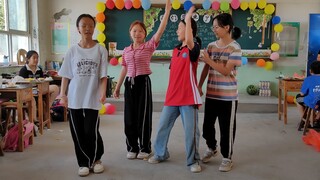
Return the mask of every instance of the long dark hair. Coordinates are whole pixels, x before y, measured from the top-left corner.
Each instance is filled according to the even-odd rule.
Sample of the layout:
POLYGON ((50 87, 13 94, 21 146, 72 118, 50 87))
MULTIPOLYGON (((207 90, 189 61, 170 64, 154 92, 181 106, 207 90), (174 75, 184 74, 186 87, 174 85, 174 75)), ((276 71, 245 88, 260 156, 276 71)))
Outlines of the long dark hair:
POLYGON ((217 20, 217 22, 220 27, 224 27, 229 25, 230 26, 229 30, 229 34, 230 32, 231 34, 232 39, 236 40, 237 39, 241 36, 241 29, 235 26, 234 27, 234 23, 232 17, 229 13, 224 13, 220 14, 214 17, 212 21, 217 20))
MULTIPOLYGON (((193 36, 196 40, 196 41, 199 45, 201 50, 202 41, 201 40, 197 35, 197 25, 194 19, 191 18, 191 25, 193 36)), ((184 19, 180 21, 184 24, 186 24, 185 20, 184 22, 184 19)))

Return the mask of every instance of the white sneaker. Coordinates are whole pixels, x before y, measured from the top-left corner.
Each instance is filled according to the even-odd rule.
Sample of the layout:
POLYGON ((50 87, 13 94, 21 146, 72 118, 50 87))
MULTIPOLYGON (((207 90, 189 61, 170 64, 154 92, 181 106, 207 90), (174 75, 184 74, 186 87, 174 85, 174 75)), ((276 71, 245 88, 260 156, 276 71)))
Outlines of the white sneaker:
POLYGON ((88 167, 80 167, 78 171, 78 175, 82 177, 89 175, 90 172, 88 167))
POLYGON ((201 171, 201 166, 197 163, 195 163, 190 166, 190 171, 194 173, 202 172, 201 171))
POLYGON ((209 162, 211 158, 217 156, 218 152, 217 150, 213 150, 210 148, 208 148, 204 154, 202 160, 203 163, 205 163, 209 162))
POLYGON ((96 161, 93 167, 93 172, 96 173, 102 173, 104 170, 104 168, 101 161, 99 160, 97 161, 96 161))
POLYGON ((155 155, 153 156, 152 157, 148 159, 148 162, 152 164, 156 164, 160 162, 160 161, 155 155))
POLYGON ((231 170, 233 165, 232 160, 230 159, 224 158, 223 157, 222 162, 219 168, 219 171, 223 172, 227 172, 231 170))
POLYGON ((137 156, 138 159, 143 159, 143 160, 148 158, 151 154, 151 153, 140 152, 137 156))
POLYGON ((128 152, 127 154, 127 158, 130 159, 135 159, 137 157, 137 153, 132 152, 128 152))

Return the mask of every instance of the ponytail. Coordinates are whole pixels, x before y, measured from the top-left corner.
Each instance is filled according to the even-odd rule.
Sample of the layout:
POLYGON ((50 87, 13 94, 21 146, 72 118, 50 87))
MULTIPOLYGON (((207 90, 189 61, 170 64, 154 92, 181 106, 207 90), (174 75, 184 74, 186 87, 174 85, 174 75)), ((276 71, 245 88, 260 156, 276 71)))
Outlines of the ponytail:
POLYGON ((195 37, 196 39, 196 41, 199 45, 201 50, 202 43, 201 39, 197 36, 195 37))
POLYGON ((237 40, 241 35, 241 29, 237 27, 233 27, 232 32, 232 39, 237 40))

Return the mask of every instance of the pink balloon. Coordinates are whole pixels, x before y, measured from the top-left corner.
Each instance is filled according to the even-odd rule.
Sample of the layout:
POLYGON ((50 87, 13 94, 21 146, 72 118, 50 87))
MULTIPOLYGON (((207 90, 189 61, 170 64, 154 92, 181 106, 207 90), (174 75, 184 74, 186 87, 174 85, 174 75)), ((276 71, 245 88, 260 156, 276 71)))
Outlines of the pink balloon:
POLYGON ((238 9, 239 8, 241 3, 240 2, 239 0, 232 0, 231 5, 232 8, 234 9, 238 9))
POLYGON ((114 66, 118 65, 118 59, 114 57, 115 58, 111 58, 110 60, 110 64, 114 66))
POLYGON ((132 1, 130 0, 126 0, 125 3, 125 7, 128 11, 129 10, 131 9, 133 5, 132 6, 132 1))
POLYGON ((273 60, 278 60, 279 58, 279 53, 277 52, 273 52, 272 54, 271 52, 270 59, 273 60))
POLYGON ((212 2, 212 9, 215 10, 219 10, 220 6, 220 2, 216 1, 212 2))
POLYGON ((106 109, 106 114, 113 114, 116 110, 116 109, 115 105, 111 104, 107 106, 106 109))

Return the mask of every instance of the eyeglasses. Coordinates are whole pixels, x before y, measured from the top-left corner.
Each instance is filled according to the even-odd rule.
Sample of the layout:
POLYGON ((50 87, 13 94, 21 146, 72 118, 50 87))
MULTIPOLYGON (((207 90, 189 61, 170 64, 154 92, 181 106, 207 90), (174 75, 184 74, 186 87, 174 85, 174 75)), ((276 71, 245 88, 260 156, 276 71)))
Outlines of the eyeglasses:
POLYGON ((210 29, 213 31, 216 29, 221 28, 218 26, 212 26, 210 29))

